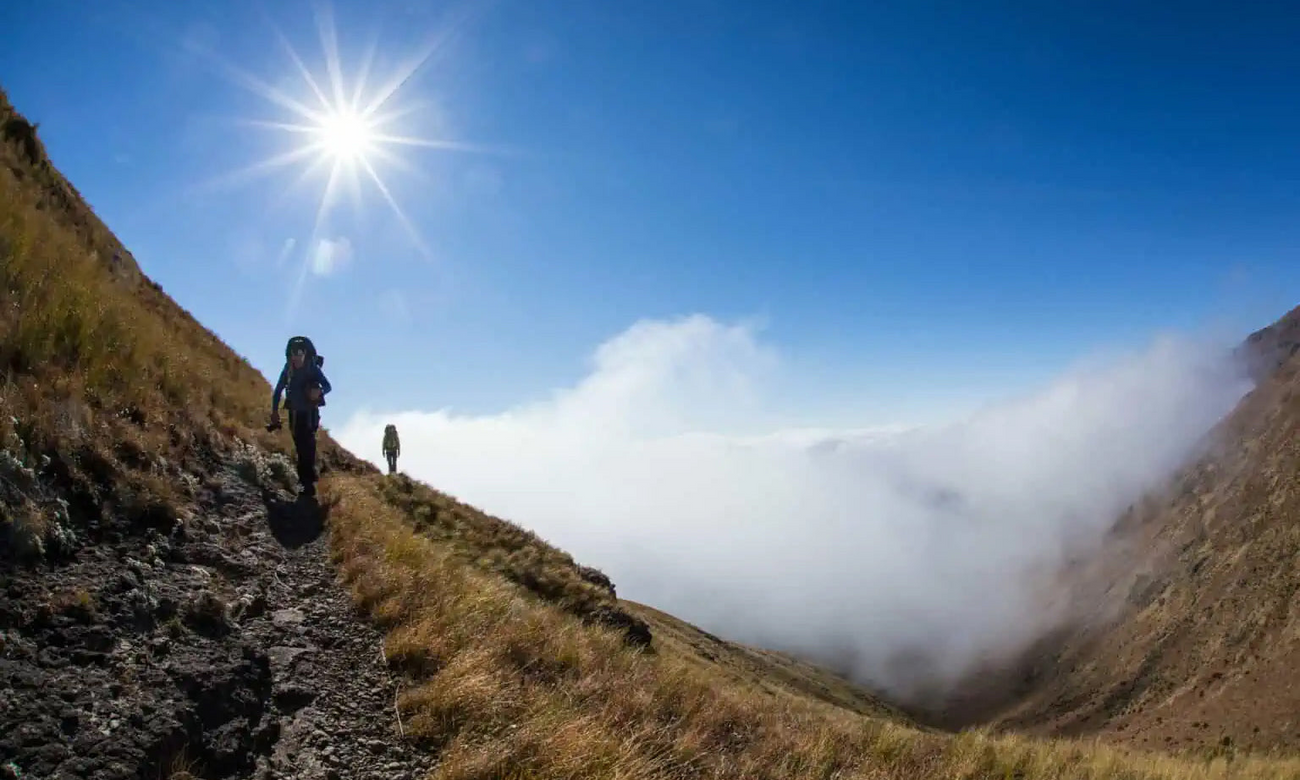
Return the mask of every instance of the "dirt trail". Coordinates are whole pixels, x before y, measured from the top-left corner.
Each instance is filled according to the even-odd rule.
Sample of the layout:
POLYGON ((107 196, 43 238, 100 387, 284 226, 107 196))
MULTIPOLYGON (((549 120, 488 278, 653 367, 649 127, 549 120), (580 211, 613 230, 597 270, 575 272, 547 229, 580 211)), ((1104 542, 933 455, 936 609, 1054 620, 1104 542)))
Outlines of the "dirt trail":
POLYGON ((116 516, 86 522, 70 555, 29 568, 0 568, 0 778, 163 778, 189 775, 207 780, 231 778, 423 778, 434 760, 405 740, 394 706, 397 682, 384 665, 380 634, 356 614, 330 563, 322 509, 240 476, 248 471, 225 462, 203 483, 195 516, 146 528, 116 516))

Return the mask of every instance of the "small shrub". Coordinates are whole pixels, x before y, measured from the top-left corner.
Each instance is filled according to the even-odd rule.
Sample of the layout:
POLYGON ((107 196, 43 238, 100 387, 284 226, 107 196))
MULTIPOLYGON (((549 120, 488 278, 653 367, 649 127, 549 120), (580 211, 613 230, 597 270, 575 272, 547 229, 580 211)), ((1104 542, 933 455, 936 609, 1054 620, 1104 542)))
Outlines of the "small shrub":
POLYGON ((226 603, 210 591, 205 590, 186 604, 182 611, 182 620, 187 627, 199 634, 207 636, 223 636, 230 632, 230 612, 226 603))
POLYGON ((42 557, 45 553, 45 537, 47 526, 43 515, 28 503, 24 502, 18 505, 5 508, 4 517, 0 524, 0 538, 6 551, 19 560, 28 560, 42 557))
POLYGON ((51 597, 50 606, 54 613, 67 615, 80 620, 88 621, 94 619, 97 614, 97 604, 94 596, 87 590, 83 588, 78 588, 58 592, 51 597))
POLYGON ((37 129, 40 123, 34 124, 30 123, 23 117, 15 115, 6 119, 3 124, 2 133, 4 141, 16 144, 21 153, 29 165, 36 166, 44 164, 46 159, 44 148, 37 135, 37 129))

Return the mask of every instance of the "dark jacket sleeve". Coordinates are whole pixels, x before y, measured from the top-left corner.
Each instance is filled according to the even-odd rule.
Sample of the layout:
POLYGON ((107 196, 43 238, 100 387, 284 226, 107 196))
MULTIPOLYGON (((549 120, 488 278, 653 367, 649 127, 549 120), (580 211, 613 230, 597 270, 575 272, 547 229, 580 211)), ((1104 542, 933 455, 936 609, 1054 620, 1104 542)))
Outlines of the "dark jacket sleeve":
POLYGON ((327 378, 320 367, 316 367, 316 373, 322 395, 328 394, 332 388, 327 378))
POLYGON ((282 396, 287 384, 287 366, 282 369, 273 393, 271 410, 273 414, 278 410, 282 396))

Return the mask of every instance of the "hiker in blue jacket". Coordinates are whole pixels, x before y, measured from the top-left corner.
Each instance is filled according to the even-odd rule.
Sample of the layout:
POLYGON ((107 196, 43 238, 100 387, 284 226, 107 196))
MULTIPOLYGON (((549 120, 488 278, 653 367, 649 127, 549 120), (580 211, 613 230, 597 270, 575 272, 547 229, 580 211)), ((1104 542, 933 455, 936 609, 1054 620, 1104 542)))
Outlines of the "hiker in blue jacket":
POLYGON ((282 393, 289 416, 289 423, 297 457, 297 470, 302 494, 309 497, 315 495, 316 469, 316 434, 320 419, 319 407, 325 405, 324 396, 331 391, 331 386, 322 369, 323 358, 317 355, 314 346, 307 337, 297 336, 290 339, 286 347, 286 362, 273 393, 269 430, 280 427, 279 410, 282 393))

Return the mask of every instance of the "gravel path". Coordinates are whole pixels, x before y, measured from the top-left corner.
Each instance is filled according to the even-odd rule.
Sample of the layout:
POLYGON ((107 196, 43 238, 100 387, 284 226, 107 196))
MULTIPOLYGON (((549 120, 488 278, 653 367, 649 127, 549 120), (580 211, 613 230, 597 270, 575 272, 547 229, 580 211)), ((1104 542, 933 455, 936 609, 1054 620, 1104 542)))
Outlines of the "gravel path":
POLYGON ((207 477, 194 518, 145 526, 110 514, 87 522, 70 556, 33 567, 0 567, 0 778, 156 778, 185 775, 212 780, 231 778, 377 778, 404 780, 426 777, 436 759, 405 741, 394 705, 397 682, 383 663, 381 635, 357 615, 330 562, 322 512, 313 504, 270 492, 243 478, 232 464, 207 477))

